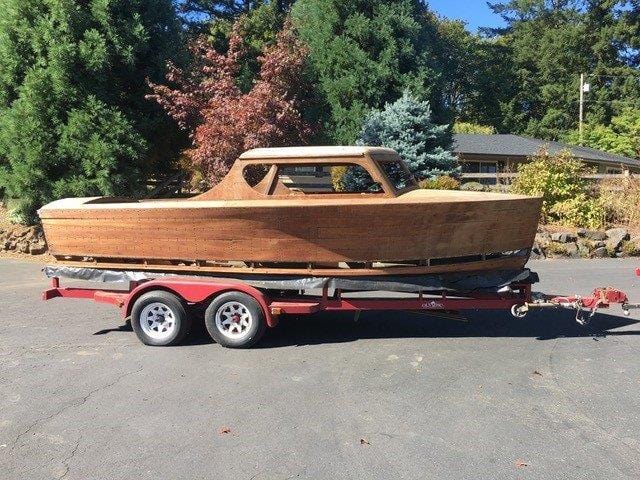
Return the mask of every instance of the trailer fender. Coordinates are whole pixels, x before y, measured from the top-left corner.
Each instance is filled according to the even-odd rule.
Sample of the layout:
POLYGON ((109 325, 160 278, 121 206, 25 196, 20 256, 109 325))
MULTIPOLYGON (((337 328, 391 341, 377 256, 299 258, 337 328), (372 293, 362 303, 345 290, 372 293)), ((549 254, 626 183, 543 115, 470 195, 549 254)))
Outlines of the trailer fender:
POLYGON ((223 279, 210 280, 196 279, 167 279, 157 279, 142 283, 133 289, 127 297, 121 309, 122 318, 129 317, 135 301, 144 293, 155 290, 162 290, 172 293, 190 304, 209 302, 215 297, 225 292, 236 291, 244 293, 254 298, 261 306, 267 326, 274 327, 278 324, 278 317, 271 314, 268 297, 261 291, 245 283, 223 279))

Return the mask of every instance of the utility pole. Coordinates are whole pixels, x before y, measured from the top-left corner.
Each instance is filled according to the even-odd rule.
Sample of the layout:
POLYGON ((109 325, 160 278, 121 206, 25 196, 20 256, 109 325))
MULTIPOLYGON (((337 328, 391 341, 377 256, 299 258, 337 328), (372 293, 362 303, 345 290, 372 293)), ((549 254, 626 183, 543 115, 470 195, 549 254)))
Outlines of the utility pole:
POLYGON ((582 72, 580 75, 579 108, 579 144, 582 145, 583 143, 583 113, 584 107, 583 109, 584 97, 584 75, 582 72))
POLYGON ((580 81, 579 104, 579 144, 582 145, 583 143, 583 134, 584 112, 584 94, 590 92, 590 84, 585 82, 585 74, 581 72, 580 77, 580 81))

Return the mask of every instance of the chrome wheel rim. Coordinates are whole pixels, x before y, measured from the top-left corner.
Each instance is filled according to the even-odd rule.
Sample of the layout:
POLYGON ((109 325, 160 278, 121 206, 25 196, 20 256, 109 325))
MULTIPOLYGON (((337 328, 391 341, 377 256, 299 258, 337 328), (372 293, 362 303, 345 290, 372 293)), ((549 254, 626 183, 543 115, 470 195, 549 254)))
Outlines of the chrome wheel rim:
POLYGON ((247 335, 253 323, 253 318, 248 308, 242 303, 235 301, 231 301, 223 304, 216 310, 215 320, 216 328, 225 336, 231 339, 240 339, 247 335))
POLYGON ((143 308, 140 315, 140 325, 144 333, 151 338, 157 340, 165 340, 173 335, 176 327, 176 317, 172 309, 164 303, 158 302, 153 302, 143 308))

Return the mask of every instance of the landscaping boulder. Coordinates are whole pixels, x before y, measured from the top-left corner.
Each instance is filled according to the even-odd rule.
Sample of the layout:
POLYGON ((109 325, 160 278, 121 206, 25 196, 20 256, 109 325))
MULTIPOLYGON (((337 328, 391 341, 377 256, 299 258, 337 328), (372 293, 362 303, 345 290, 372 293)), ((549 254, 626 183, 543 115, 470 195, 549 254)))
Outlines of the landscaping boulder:
POLYGON ((614 228, 606 231, 607 238, 606 242, 606 246, 610 251, 614 251, 618 249, 621 245, 623 241, 629 238, 628 230, 624 228, 614 228))
POLYGON ((603 241, 607 239, 607 235, 606 232, 598 230, 584 230, 584 237, 590 240, 595 241, 603 241))
POLYGON ((571 258, 579 258, 580 254, 579 249, 577 244, 573 242, 571 242, 565 244, 565 248, 567 255, 571 258))
POLYGON ((30 246, 28 242, 24 241, 23 241, 16 244, 16 251, 20 252, 21 253, 29 253, 30 246))
POLYGON ((576 243, 580 257, 584 258, 588 258, 590 255, 591 250, 593 247, 593 242, 590 241, 580 237, 576 243))
POLYGON ((635 237, 623 242, 620 248, 621 253, 625 256, 636 256, 640 255, 640 237, 635 237))
POLYGON ((591 255, 595 258, 604 258, 609 256, 606 247, 598 247, 593 250, 591 255))
POLYGON ((558 232, 556 233, 552 233, 551 236, 551 240, 555 242, 564 243, 575 242, 577 239, 576 235, 572 233, 568 232, 558 232))
POLYGON ((530 255, 530 259, 536 260, 538 259, 542 259, 546 258, 544 251, 544 249, 537 243, 536 242, 532 248, 530 255))
POLYGON ((550 235, 546 232, 538 232, 535 237, 533 250, 537 250, 536 254, 537 253, 543 256, 545 250, 548 246, 551 240, 550 235))
POLYGON ((44 254, 46 251, 46 247, 44 244, 38 243, 36 244, 31 244, 29 249, 29 253, 32 255, 37 255, 44 254))

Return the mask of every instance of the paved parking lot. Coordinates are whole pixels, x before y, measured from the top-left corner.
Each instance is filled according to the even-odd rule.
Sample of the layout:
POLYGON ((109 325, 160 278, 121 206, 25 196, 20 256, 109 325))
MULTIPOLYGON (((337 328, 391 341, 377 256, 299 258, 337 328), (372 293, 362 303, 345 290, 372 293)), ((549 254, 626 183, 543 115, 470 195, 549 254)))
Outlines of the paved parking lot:
MULTIPOLYGON (((597 317, 589 328, 577 326, 568 311, 538 312, 517 321, 504 312, 473 313, 468 324, 404 312, 363 314, 355 324, 348 315, 319 315, 313 318, 285 320, 254 350, 229 350, 212 343, 200 329, 178 348, 144 347, 120 321, 115 308, 79 300, 40 301, 39 293, 46 285, 37 264, 1 259, 0 263, 0 479, 321 479, 514 479, 562 478, 608 479, 640 478, 640 315, 622 316, 619 310, 597 317)), ((640 280, 632 275, 637 260, 531 262, 543 281, 536 288, 547 293, 588 293, 593 287, 611 284, 627 291, 633 300, 640 301, 640 280)))

